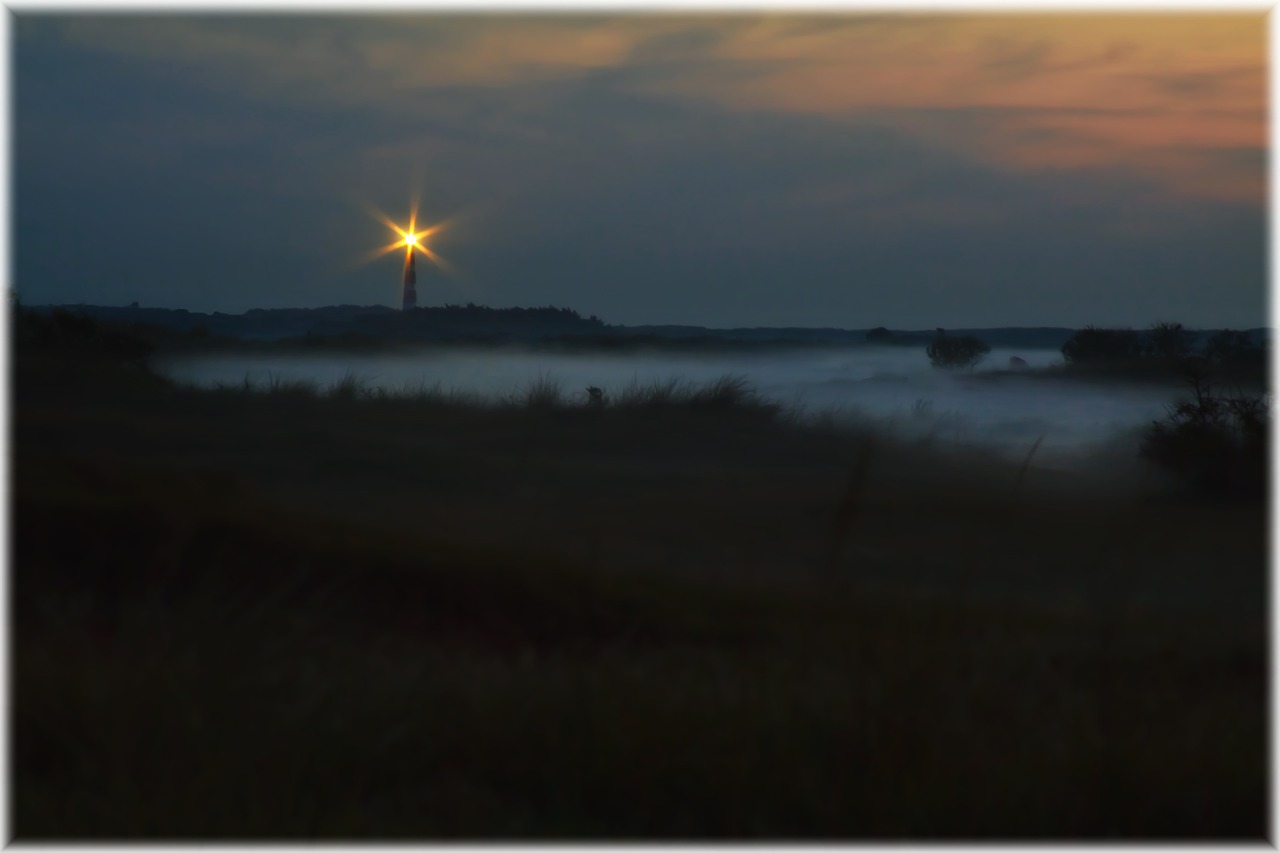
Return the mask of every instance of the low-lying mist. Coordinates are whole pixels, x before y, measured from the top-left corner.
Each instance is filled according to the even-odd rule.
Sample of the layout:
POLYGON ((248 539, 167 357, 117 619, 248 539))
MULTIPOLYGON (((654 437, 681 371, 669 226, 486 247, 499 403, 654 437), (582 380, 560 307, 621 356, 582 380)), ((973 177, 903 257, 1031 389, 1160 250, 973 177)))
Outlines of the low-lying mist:
POLYGON ((981 445, 1023 454, 1039 438, 1039 457, 1067 461, 1096 446, 1127 442, 1181 396, 1178 387, 1059 380, 1033 373, 1061 361, 1058 351, 994 349, 984 362, 970 372, 933 369, 922 348, 877 347, 791 351, 699 353, 643 352, 620 354, 538 352, 525 349, 460 347, 407 354, 317 354, 225 355, 172 358, 156 366, 175 380, 204 387, 306 381, 323 390, 347 379, 392 392, 434 388, 496 401, 517 395, 541 380, 558 383, 568 399, 587 403, 587 386, 602 388, 606 402, 627 389, 675 380, 698 386, 728 375, 745 377, 761 396, 808 415, 867 420, 892 428, 896 435, 981 445), (1011 356, 1022 358, 1032 373, 1008 370, 1011 356))

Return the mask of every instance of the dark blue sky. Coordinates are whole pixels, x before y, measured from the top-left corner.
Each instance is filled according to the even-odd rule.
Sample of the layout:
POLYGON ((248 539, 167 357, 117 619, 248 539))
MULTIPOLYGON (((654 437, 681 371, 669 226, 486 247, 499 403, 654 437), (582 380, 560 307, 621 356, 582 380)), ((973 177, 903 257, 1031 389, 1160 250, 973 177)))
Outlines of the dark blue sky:
POLYGON ((369 208, 407 224, 411 194, 421 193, 420 223, 445 223, 431 243, 451 272, 419 265, 419 304, 558 305, 615 322, 918 328, 1013 325, 1145 325, 1165 319, 1200 327, 1265 325, 1265 16, 844 16, 824 18, 655 16, 521 17, 495 14, 469 17, 16 15, 13 32, 14 283, 26 303, 128 304, 239 312, 255 307, 399 303, 399 257, 368 255, 395 238, 369 208))

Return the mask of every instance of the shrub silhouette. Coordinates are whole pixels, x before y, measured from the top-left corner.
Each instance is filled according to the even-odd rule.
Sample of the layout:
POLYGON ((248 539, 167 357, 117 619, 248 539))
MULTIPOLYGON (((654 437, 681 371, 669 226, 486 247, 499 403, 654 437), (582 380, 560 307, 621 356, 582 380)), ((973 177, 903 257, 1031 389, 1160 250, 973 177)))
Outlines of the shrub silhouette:
POLYGON ((990 351, 990 346, 971 336, 950 337, 940 328, 934 339, 927 347, 927 354, 934 367, 945 368, 971 368, 980 362, 990 351))
POLYGON ((1061 351, 1065 362, 1070 365, 1091 364, 1132 360, 1141 356, 1143 349, 1143 341, 1139 333, 1130 329, 1102 329, 1088 326, 1078 332, 1062 346, 1061 351))
POLYGON ((47 317, 15 304, 13 317, 15 329, 15 338, 21 347, 36 347, 43 350, 86 356, 106 361, 122 362, 145 367, 148 358, 155 351, 155 345, 136 331, 120 324, 102 323, 82 311, 74 312, 62 308, 54 309, 47 317))
POLYGON ((1202 345, 1197 345, 1195 334, 1185 329, 1181 323, 1160 322, 1143 332, 1126 329, 1101 329, 1090 326, 1079 331, 1060 348, 1068 367, 1111 372, 1135 371, 1146 375, 1180 373, 1190 370, 1208 371, 1219 381, 1256 383, 1265 380, 1267 369, 1267 347, 1251 339, 1247 332, 1225 329, 1208 336, 1202 345))
POLYGON ((1184 360, 1193 354, 1192 335, 1179 323, 1162 322, 1153 325, 1146 333, 1142 342, 1142 354, 1155 358, 1174 362, 1184 360))
POLYGON ((1192 378, 1193 399, 1173 406, 1165 420, 1153 422, 1144 434, 1139 454, 1176 474, 1193 496, 1207 499, 1257 501, 1265 499, 1268 464, 1267 449, 1270 420, 1269 406, 1265 398, 1237 393, 1233 396, 1217 394, 1202 377, 1195 374, 1192 378))
POLYGON ((1214 334, 1206 341, 1203 351, 1204 357, 1209 364, 1221 369, 1229 375, 1248 376, 1264 376, 1267 366, 1267 352, 1265 347, 1252 342, 1247 332, 1225 329, 1214 334))
POLYGON ((1226 363, 1243 354, 1250 354, 1254 352, 1260 352, 1261 348, 1253 345, 1246 332, 1229 329, 1224 329, 1213 334, 1207 341, 1204 348, 1204 354, 1211 362, 1220 363, 1226 363))

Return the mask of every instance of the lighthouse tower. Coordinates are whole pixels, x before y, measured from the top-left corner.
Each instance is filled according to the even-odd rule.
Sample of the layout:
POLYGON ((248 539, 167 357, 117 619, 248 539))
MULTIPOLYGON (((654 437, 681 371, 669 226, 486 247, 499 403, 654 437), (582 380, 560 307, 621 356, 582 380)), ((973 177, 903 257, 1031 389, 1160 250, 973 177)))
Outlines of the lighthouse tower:
POLYGON ((416 291, 416 274, 413 247, 409 246, 407 250, 407 254, 403 277, 403 296, 402 309, 408 311, 416 307, 417 300, 416 291))

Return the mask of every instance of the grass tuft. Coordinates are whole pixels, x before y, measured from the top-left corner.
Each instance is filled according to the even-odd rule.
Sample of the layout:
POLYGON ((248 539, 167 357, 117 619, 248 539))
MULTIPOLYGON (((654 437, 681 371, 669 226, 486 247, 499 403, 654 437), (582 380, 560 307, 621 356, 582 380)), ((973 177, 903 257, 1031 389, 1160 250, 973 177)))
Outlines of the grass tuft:
POLYGON ((367 399, 371 396, 369 388, 365 380, 349 372, 342 378, 331 385, 328 394, 333 399, 346 402, 362 399, 367 399))
POLYGON ((566 408, 566 402, 560 383, 546 374, 541 374, 517 398, 518 404, 533 410, 549 410, 566 408))
POLYGON ((1035 440, 1023 461, 1022 465, 1020 466, 1014 488, 1015 493, 1020 491, 1030 466, 1031 461, 1042 442, 1045 436, 1042 434, 1035 440))

